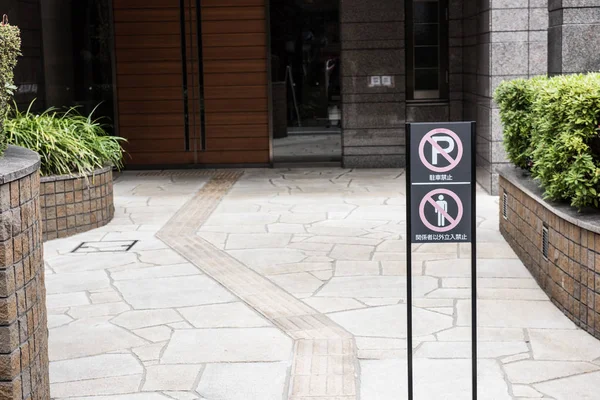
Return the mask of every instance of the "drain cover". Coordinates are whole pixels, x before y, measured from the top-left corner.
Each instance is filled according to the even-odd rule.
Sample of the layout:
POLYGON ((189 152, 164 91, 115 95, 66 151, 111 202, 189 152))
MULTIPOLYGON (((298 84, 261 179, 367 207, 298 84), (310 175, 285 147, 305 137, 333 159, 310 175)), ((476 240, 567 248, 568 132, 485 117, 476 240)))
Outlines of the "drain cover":
POLYGON ((124 241, 95 241, 83 242, 76 247, 71 253, 91 253, 114 252, 128 252, 139 240, 130 240, 124 241))

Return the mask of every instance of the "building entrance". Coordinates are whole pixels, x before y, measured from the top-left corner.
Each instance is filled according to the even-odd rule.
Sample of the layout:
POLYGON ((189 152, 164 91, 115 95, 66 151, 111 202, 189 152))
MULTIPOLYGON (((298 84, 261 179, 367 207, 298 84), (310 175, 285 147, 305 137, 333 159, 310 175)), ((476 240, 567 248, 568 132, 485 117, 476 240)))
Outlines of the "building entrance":
POLYGON ((341 161, 341 74, 340 55, 339 0, 272 0, 270 6, 270 24, 273 109, 273 158, 275 163, 288 162, 306 162, 341 161))

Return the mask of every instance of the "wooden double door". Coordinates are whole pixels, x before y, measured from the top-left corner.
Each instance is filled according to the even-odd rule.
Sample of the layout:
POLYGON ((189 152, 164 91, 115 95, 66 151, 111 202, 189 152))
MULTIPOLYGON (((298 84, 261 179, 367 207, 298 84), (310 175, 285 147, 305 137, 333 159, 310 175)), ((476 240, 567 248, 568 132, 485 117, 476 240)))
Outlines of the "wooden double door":
POLYGON ((266 12, 265 0, 113 0, 113 10, 117 103, 116 125, 118 134, 128 140, 126 164, 136 167, 164 167, 182 165, 265 164, 270 163, 270 149, 268 99, 266 12))

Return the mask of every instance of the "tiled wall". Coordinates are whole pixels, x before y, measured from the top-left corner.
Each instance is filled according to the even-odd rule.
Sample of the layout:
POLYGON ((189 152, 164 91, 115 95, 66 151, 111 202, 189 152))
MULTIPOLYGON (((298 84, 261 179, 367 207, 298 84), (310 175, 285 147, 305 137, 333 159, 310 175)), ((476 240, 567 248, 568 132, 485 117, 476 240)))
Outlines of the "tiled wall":
POLYGON ((42 178, 40 203, 43 222, 43 235, 44 241, 73 235, 106 225, 114 217, 113 191, 112 168, 105 168, 95 172, 95 174, 88 177, 80 177, 76 178, 64 176, 42 178))
POLYGON ((0 185, 0 399, 20 400, 31 399, 49 400, 48 357, 48 336, 46 310, 46 296, 44 284, 44 268, 39 199, 40 180, 37 168, 36 171, 17 180, 0 185))
POLYGON ((501 200, 500 207, 500 231, 555 305, 580 327, 600 340, 600 234, 592 232, 568 222, 540 204, 540 200, 532 197, 501 176, 499 179, 501 200), (544 257, 542 251, 542 231, 544 222, 547 224, 549 236, 548 258, 544 257), (504 193, 506 193, 507 218, 503 218, 504 193))

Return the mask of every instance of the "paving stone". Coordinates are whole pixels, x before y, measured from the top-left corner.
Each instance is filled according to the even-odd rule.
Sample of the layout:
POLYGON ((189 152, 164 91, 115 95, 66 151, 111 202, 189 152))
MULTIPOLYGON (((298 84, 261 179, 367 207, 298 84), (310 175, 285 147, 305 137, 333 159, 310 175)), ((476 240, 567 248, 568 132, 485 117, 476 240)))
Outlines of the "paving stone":
POLYGON ((157 265, 168 265, 183 264, 187 262, 186 260, 174 251, 170 249, 161 249, 163 250, 144 251, 139 254, 139 260, 142 262, 157 265))
MULTIPOLYGON (((123 253, 99 253, 87 254, 69 253, 62 256, 49 258, 45 260, 52 268, 57 273, 79 273, 87 271, 97 271, 106 269, 109 266, 114 267, 132 264, 138 262, 136 254, 125 252, 123 253)), ((74 250, 76 246, 68 246, 68 251, 74 250)), ((84 240, 78 240, 77 247, 84 240)))
POLYGON ((282 248, 287 246, 291 238, 291 234, 275 233, 261 234, 255 233, 253 234, 230 234, 226 244, 226 249, 229 250, 249 249, 264 248, 282 248))
POLYGON ((310 273, 314 276, 322 281, 327 281, 332 278, 333 275, 333 271, 329 270, 327 271, 311 271, 310 273))
POLYGON ((600 342, 586 332, 579 330, 560 330, 556 329, 550 330, 541 330, 531 329, 528 330, 533 353, 534 359, 539 360, 550 360, 581 361, 592 361, 600 357, 600 342))
POLYGON ((107 315, 117 315, 130 309, 130 307, 126 303, 122 302, 118 302, 116 303, 92 304, 91 305, 75 306, 71 307, 68 314, 75 319, 78 319, 91 317, 107 315))
POLYGON ((380 275, 380 267, 379 262, 375 261, 337 261, 335 265, 335 276, 348 276, 371 275, 380 275))
POLYGON ((50 329, 58 327, 64 325, 73 321, 73 318, 72 318, 67 315, 56 315, 50 314, 47 316, 48 324, 48 328, 50 329))
POLYGON ((327 220, 327 213, 290 213, 282 212, 278 222, 284 223, 299 224, 310 224, 315 223, 321 221, 327 220))
POLYGON ((315 252, 320 252, 319 256, 320 255, 326 255, 332 250, 334 246, 333 244, 319 243, 310 243, 305 240, 300 242, 288 244, 287 248, 291 248, 295 249, 304 250, 306 254, 316 255, 315 252))
POLYGON ((154 344, 137 347, 132 349, 133 352, 141 361, 158 360, 160 356, 161 351, 165 346, 167 342, 162 342, 154 344))
POLYGON ((512 362, 523 361, 521 360, 531 359, 531 355, 528 351, 528 353, 524 353, 518 354, 511 356, 505 357, 501 360, 503 364, 507 364, 512 362))
POLYGON ((375 239, 371 239, 360 237, 338 236, 314 236, 307 239, 306 238, 306 242, 313 243, 342 244, 340 245, 356 245, 375 246, 379 244, 382 240, 375 239))
MULTIPOLYGON (((137 392, 139 386, 142 379, 143 375, 140 374, 136 375, 132 375, 95 379, 80 381, 59 383, 51 384, 50 389, 53 397, 59 398, 69 396, 69 400, 71 397, 84 396, 109 395, 137 392)), ((122 397, 125 399, 130 397, 122 397)))
POLYGON ((548 296, 539 288, 534 289, 506 288, 478 288, 478 297, 481 299, 499 299, 522 300, 547 300, 548 296))
MULTIPOLYGON (((524 342, 525 340, 524 330, 517 328, 502 328, 484 327, 478 326, 478 341, 505 342, 524 342)), ((454 327, 443 332, 438 333, 437 336, 440 341, 449 342, 471 341, 471 328, 470 327, 454 327)))
POLYGON ((118 281, 114 283, 119 290, 127 302, 137 309, 154 309, 191 306, 206 304, 229 302, 236 298, 219 285, 207 277, 203 276, 186 276, 184 277, 176 277, 145 279, 140 279, 133 281, 118 281), (197 289, 202 287, 202 291, 197 289))
MULTIPOLYGON (((478 325, 482 327, 498 327, 529 328, 552 329, 575 329, 575 325, 562 314, 551 302, 547 301, 489 300, 478 300, 478 325)), ((471 320, 471 306, 469 300, 458 300, 457 306, 458 318, 457 325, 469 325, 471 320)))
POLYGON ((103 354, 101 355, 52 362, 50 368, 50 383, 77 381, 139 374, 143 374, 143 368, 134 356, 126 354, 103 354))
POLYGON ((333 258, 337 260, 370 260, 374 248, 373 246, 357 245, 335 245, 330 255, 333 258))
POLYGON ((154 391, 173 390, 178 391, 194 389, 194 384, 201 370, 202 366, 198 365, 157 365, 146 368, 146 373, 145 380, 142 391, 154 391))
POLYGON ((249 249, 247 250, 229 250, 228 253, 229 254, 247 266, 259 270, 269 267, 275 264, 281 264, 298 263, 305 260, 305 256, 302 251, 293 249, 278 249, 275 251, 268 249, 249 249))
POLYGON ((94 293, 90 294, 90 298, 93 304, 101 304, 118 302, 122 300, 120 296, 117 292, 113 291, 112 292, 94 293))
POLYGON ((243 303, 229 303, 225 304, 209 305, 196 307, 182 308, 178 311, 196 328, 212 328, 235 327, 259 327, 270 326, 270 323, 243 303))
POLYGON ((50 330, 49 349, 49 357, 51 361, 55 361, 101 354, 112 351, 126 349, 146 344, 143 340, 123 329, 102 320, 83 319, 64 326, 56 328, 50 330))
MULTIPOLYGON (((443 359, 450 359, 471 358, 471 342, 428 342, 422 344, 415 354, 415 357, 443 359)), ((478 350, 477 354, 479 358, 495 358, 527 352, 528 348, 526 342, 482 342, 478 344, 478 350)))
POLYGON ((585 374, 533 385, 535 389, 556 399, 557 400, 570 400, 574 399, 589 400, 595 400, 598 396, 598 389, 600 382, 600 372, 585 374))
POLYGON ((269 224, 267 227, 268 232, 273 233, 306 233, 306 230, 304 224, 299 224, 277 223, 269 224))
POLYGON ((292 341, 278 330, 273 328, 253 328, 233 329, 226 328, 222 329, 208 329, 175 331, 161 359, 161 364, 240 362, 285 361, 289 360, 292 346, 292 341))
POLYGON ((170 400, 171 398, 159 393, 128 393, 130 394, 121 395, 99 396, 70 397, 69 396, 69 400, 170 400))
POLYGON ((586 373, 598 371, 600 367, 596 365, 584 362, 550 361, 525 360, 504 365, 504 368, 508 377, 511 382, 519 384, 529 384, 586 373))
POLYGON ((88 271, 90 272, 67 273, 63 273, 46 277, 47 294, 70 293, 103 288, 110 288, 110 281, 105 271, 88 271))
MULTIPOLYGON (((395 305, 393 306, 387 306, 329 314, 331 319, 345 328, 353 334, 359 336, 363 336, 397 338, 406 338, 406 305, 395 305)), ((413 335, 418 336, 428 335, 451 327, 453 318, 421 309, 415 308, 413 311, 413 335)))
POLYGON ((299 272, 301 273, 296 273, 268 276, 269 279, 284 290, 290 293, 314 293, 317 289, 323 285, 323 282, 307 272, 299 272))
POLYGON ((170 339, 173 332, 171 328, 167 326, 162 325, 158 326, 138 329, 133 331, 132 332, 141 337, 153 343, 162 342, 170 339))
POLYGON ((529 386, 523 385, 512 385, 513 394, 516 396, 520 398, 524 397, 531 398, 542 398, 543 394, 534 389, 529 386))
POLYGON ((169 323, 181 321, 182 317, 175 311, 171 309, 161 309, 159 310, 150 310, 128 311, 118 316, 111 320, 112 323, 130 330, 167 324, 169 323))
POLYGON ((401 298, 395 298, 391 297, 387 298, 366 298, 362 297, 356 299, 370 307, 378 306, 393 305, 394 305, 399 303, 403 301, 401 298))
MULTIPOLYGON (((406 277, 386 276, 387 277, 376 276, 378 277, 369 276, 367 277, 333 277, 323 288, 318 294, 318 296, 336 297, 395 297, 406 292, 406 277)), ((413 277, 413 295, 416 297, 421 297, 437 287, 437 280, 429 277, 413 277)))
POLYGON ((348 298, 340 298, 318 297, 313 297, 302 300, 307 304, 322 313, 326 313, 349 310, 363 308, 367 307, 365 305, 359 302, 354 299, 348 298))
POLYGON ((246 400, 253 399, 278 399, 285 398, 287 363, 246 363, 242 364, 208 364, 203 374, 196 392, 208 399, 246 400))
POLYGON ((180 264, 149 267, 123 270, 116 272, 111 272, 112 279, 116 281, 148 279, 153 278, 176 277, 181 276, 200 275, 201 273, 194 265, 187 263, 183 264, 180 264))
POLYGON ((89 300, 85 292, 72 292, 74 293, 58 294, 48 294, 46 298, 46 304, 48 309, 67 307, 83 305, 89 304, 89 300))
MULTIPOLYGON (((531 275, 519 260, 501 259, 490 259, 488 260, 478 260, 477 269, 477 276, 489 278, 497 277, 504 278, 531 278, 531 275)), ((463 259, 448 261, 449 260, 428 261, 426 264, 426 271, 428 275, 443 277, 471 277, 471 264, 470 260, 463 259)))

